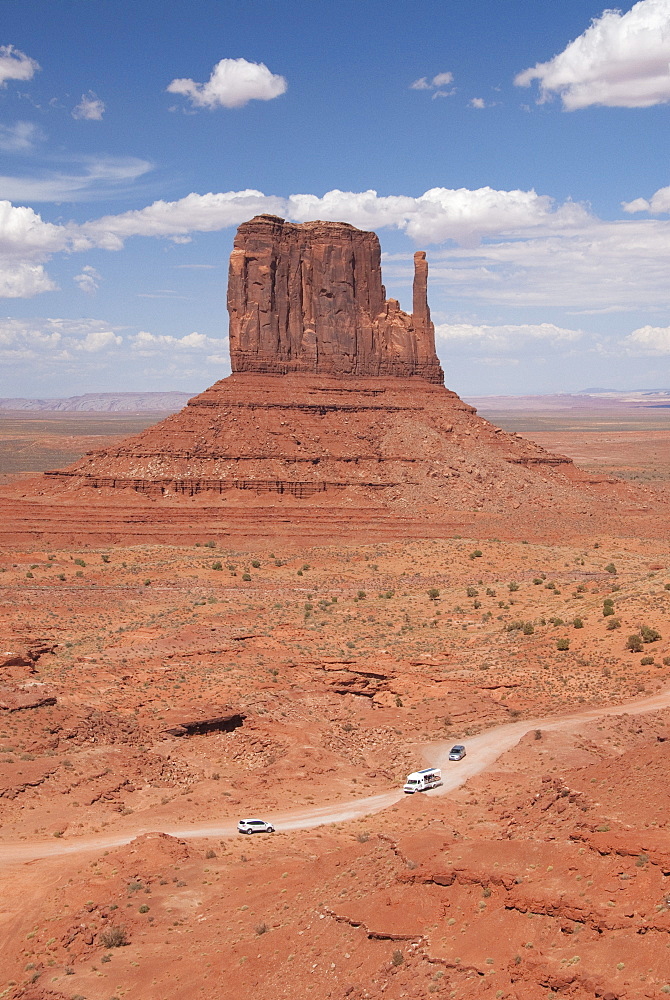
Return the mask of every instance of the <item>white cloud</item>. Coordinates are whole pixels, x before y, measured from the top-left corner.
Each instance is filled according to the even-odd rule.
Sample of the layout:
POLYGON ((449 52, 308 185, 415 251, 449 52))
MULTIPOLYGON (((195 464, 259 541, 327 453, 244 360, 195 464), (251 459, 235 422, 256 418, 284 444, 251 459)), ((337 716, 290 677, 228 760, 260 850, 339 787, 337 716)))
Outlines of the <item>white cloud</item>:
POLYGON ((519 86, 528 86, 535 80, 539 81, 541 103, 554 94, 560 95, 565 110, 574 110, 594 105, 635 108, 670 102, 670 0, 640 0, 627 12, 609 9, 593 21, 588 29, 552 59, 517 74, 514 83, 519 86))
POLYGON ((101 120, 105 111, 105 104, 92 90, 87 93, 82 95, 80 103, 72 110, 71 114, 73 118, 81 120, 92 120, 97 121, 101 120))
POLYGON ((322 198, 312 195, 291 195, 287 207, 289 216, 298 221, 313 219, 340 220, 365 228, 391 227, 403 230, 418 243, 438 243, 450 239, 466 245, 474 245, 485 235, 531 229, 541 226, 557 229, 574 227, 589 218, 586 210, 575 203, 567 202, 557 208, 550 197, 537 195, 535 191, 498 191, 487 186, 477 190, 434 188, 417 197, 399 196, 378 196, 376 191, 357 192, 329 191, 322 198))
POLYGON ((472 98, 469 103, 469 107, 476 109, 484 109, 486 106, 486 102, 481 98, 472 98))
POLYGON ((6 86, 6 80, 13 80, 26 81, 32 79, 36 71, 40 70, 39 63, 11 45, 0 46, 0 86, 6 86))
POLYGON ((439 340, 455 344, 459 343, 480 347, 487 350, 497 350, 504 351, 517 348, 535 342, 546 344, 556 344, 576 341, 583 336, 582 331, 562 328, 550 323, 511 325, 498 325, 448 324, 436 324, 436 335, 439 340))
POLYGON ((87 353, 97 353, 109 347, 119 346, 123 340, 107 324, 98 320, 74 320, 55 318, 35 318, 31 319, 0 319, 0 360, 31 360, 38 361, 49 360, 62 361, 71 358, 73 351, 83 351, 87 353))
POLYGON ((90 353, 97 353, 104 350, 121 345, 123 341, 123 337, 116 335, 112 330, 97 330, 89 333, 76 345, 77 349, 90 353))
POLYGON ((455 91, 445 91, 440 89, 452 83, 454 78, 452 72, 443 72, 437 74, 429 80, 427 77, 421 77, 410 84, 410 89, 419 90, 437 90, 432 97, 442 97, 451 96, 455 91))
POLYGON ((9 201, 0 201, 0 298, 24 298, 52 290, 57 287, 44 270, 43 263, 52 253, 66 249, 68 242, 63 227, 44 222, 31 208, 11 205, 9 201))
POLYGON ((645 211, 654 214, 666 214, 670 213, 670 187, 665 187, 656 191, 650 200, 640 197, 628 203, 624 202, 622 204, 623 210, 630 214, 645 211))
POLYGON ((670 356, 670 327, 655 327, 647 325, 635 330, 623 340, 623 345, 628 354, 648 356, 670 356))
POLYGON ((180 94, 188 98, 194 107, 204 107, 212 109, 218 107, 235 108, 244 106, 251 100, 271 100, 285 93, 288 84, 283 76, 271 73, 265 64, 250 62, 243 58, 233 59, 224 58, 214 66, 209 80, 204 85, 187 78, 174 79, 166 89, 168 93, 180 94))
POLYGON ((101 276, 93 266, 89 265, 84 265, 81 272, 72 279, 77 285, 81 291, 90 294, 94 293, 98 289, 101 276))
POLYGON ((243 191, 201 195, 192 193, 177 201, 172 202, 158 201, 143 209, 105 217, 95 220, 80 227, 81 234, 89 237, 94 245, 119 248, 125 238, 136 235, 168 237, 172 239, 184 237, 195 231, 210 232, 237 225, 259 213, 268 212, 282 213, 286 206, 283 198, 267 197, 255 189, 243 191))
POLYGON ((152 170, 152 164, 147 161, 132 157, 88 157, 82 159, 79 172, 65 171, 45 171, 39 176, 0 176, 0 189, 5 197, 12 201, 41 202, 63 202, 92 200, 126 191, 137 179, 152 170))
POLYGON ((220 350, 227 342, 227 338, 212 338, 200 333, 193 332, 180 338, 169 335, 153 334, 147 331, 140 331, 129 339, 134 352, 142 356, 149 356, 164 352, 172 353, 176 351, 182 351, 191 352, 220 350))
POLYGON ((12 153, 23 153, 30 152, 38 142, 44 140, 44 135, 39 127, 32 123, 24 121, 19 121, 10 126, 0 124, 0 150, 12 153))

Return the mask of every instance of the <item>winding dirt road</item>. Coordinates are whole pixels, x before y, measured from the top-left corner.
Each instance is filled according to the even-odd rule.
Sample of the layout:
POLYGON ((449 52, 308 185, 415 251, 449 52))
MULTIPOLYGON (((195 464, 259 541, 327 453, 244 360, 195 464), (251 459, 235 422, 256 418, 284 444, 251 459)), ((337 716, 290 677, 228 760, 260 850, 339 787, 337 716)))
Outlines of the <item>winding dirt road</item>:
MULTIPOLYGON (((656 695, 621 705, 594 708, 563 716, 515 722, 487 730, 467 740, 467 758, 457 763, 449 763, 448 754, 454 740, 427 745, 425 752, 432 765, 443 768, 443 786, 424 794, 434 796, 444 795, 461 786, 471 777, 482 772, 504 753, 516 745, 527 732, 540 728, 544 731, 568 730, 607 716, 644 714, 670 707, 670 689, 656 695)), ((397 788, 370 796, 340 803, 264 816, 280 831, 307 829, 327 824, 346 822, 382 811, 404 798, 402 790, 397 788)), ((0 845, 0 869, 16 864, 26 864, 37 860, 104 850, 128 843, 141 834, 155 831, 156 827, 143 826, 117 835, 103 835, 66 840, 4 843, 0 845)), ((163 827, 161 832, 180 838, 223 838, 237 836, 236 820, 230 819, 216 825, 194 825, 186 827, 163 827)))

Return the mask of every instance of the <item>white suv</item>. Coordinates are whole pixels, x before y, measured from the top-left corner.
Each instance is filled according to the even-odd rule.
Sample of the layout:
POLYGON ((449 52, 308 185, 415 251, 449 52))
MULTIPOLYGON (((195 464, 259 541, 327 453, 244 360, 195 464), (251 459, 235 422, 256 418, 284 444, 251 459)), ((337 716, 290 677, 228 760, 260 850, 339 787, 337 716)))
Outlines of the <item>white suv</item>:
POLYGON ((273 825, 265 821, 257 819, 241 819, 238 823, 237 829, 239 833, 248 834, 252 834, 257 832, 266 833, 272 833, 276 831, 273 825))

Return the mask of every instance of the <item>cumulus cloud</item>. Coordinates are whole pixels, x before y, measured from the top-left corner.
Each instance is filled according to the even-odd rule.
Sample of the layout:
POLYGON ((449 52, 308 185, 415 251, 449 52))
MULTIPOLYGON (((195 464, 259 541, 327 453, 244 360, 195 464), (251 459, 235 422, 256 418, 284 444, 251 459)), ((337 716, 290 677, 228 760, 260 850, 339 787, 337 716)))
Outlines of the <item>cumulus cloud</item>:
POLYGON ((31 208, 13 205, 8 201, 0 201, 0 298, 24 298, 52 290, 57 287, 44 270, 43 262, 53 253, 67 248, 68 240, 63 227, 44 222, 31 208))
POLYGON ((0 86, 6 86, 7 80, 13 80, 26 81, 32 79, 35 73, 41 68, 37 62, 12 45, 0 46, 0 86))
POLYGON ((299 222, 315 218, 346 221, 362 228, 378 228, 391 227, 403 230, 418 243, 438 243, 450 239, 465 245, 476 245, 484 235, 531 229, 542 226, 558 229, 583 223, 589 215, 583 207, 569 201, 557 207, 552 198, 538 195, 535 191, 500 191, 487 187, 474 190, 466 189, 433 188, 418 197, 400 196, 379 196, 376 191, 357 192, 329 191, 322 198, 312 195, 292 195, 288 200, 288 215, 299 222))
POLYGON ((207 83, 198 83, 188 78, 174 79, 167 88, 167 92, 182 95, 189 99, 193 107, 213 109, 217 107, 235 108, 244 106, 251 100, 271 100, 285 93, 288 83, 283 76, 272 73, 265 64, 250 62, 243 58, 233 59, 224 58, 215 65, 207 83))
POLYGON ((483 98, 475 98, 471 99, 469 103, 469 107, 480 110, 486 108, 486 103, 483 98))
POLYGON ((88 120, 97 121, 101 120, 105 111, 105 104, 92 90, 87 93, 82 95, 80 103, 71 111, 72 117, 79 120, 88 120))
POLYGON ((140 331, 129 339, 134 352, 142 356, 149 356, 166 351, 172 352, 177 351, 191 352, 198 351, 210 351, 221 348, 223 341, 219 338, 211 338, 203 334, 193 332, 180 338, 169 335, 157 334, 146 331, 140 331))
POLYGON ((623 202, 622 207, 627 213, 632 214, 640 212, 648 212, 654 214, 666 214, 670 213, 670 187, 665 187, 656 191, 650 200, 640 197, 630 202, 623 202))
POLYGON ((540 342, 546 345, 576 341, 583 336, 582 331, 559 327, 551 323, 508 325, 445 324, 436 325, 436 335, 439 340, 452 343, 460 343, 492 350, 506 351, 534 342, 540 342))
POLYGON ((97 353, 110 348, 120 346, 124 339, 110 330, 97 330, 89 333, 76 345, 76 349, 90 353, 97 353))
POLYGON ((570 111, 594 105, 634 108, 647 107, 670 101, 670 0, 640 0, 627 12, 609 9, 593 21, 587 30, 552 59, 520 72, 514 81, 517 86, 529 86, 537 79, 540 87, 540 103, 557 94, 561 97, 564 108, 570 111))
POLYGON ((0 150, 12 153, 26 153, 32 151, 36 144, 44 139, 44 135, 40 128, 31 122, 19 121, 11 126, 0 124, 0 150))
POLYGON ((90 238, 92 244, 113 249, 121 248, 123 239, 137 235, 166 237, 172 239, 188 238, 191 231, 210 232, 237 225, 256 214, 267 212, 281 214, 286 206, 283 198, 267 197, 255 189, 243 191, 201 195, 193 193, 177 201, 169 202, 159 200, 143 209, 100 218, 80 227, 80 236, 90 238))
POLYGON ((632 355, 655 356, 670 356, 670 327, 655 327, 647 325, 633 331, 628 337, 624 338, 623 345, 627 353, 632 355))
MULTIPOLYGON (((430 79, 426 77, 421 77, 410 84, 410 89, 419 90, 435 90, 447 86, 452 83, 454 78, 452 72, 443 72, 437 74, 430 79)), ((441 96, 447 96, 446 92, 441 92, 441 96)))
POLYGON ((101 277, 98 271, 92 265, 84 265, 80 273, 74 276, 73 280, 77 285, 81 291, 92 294, 98 289, 101 277))

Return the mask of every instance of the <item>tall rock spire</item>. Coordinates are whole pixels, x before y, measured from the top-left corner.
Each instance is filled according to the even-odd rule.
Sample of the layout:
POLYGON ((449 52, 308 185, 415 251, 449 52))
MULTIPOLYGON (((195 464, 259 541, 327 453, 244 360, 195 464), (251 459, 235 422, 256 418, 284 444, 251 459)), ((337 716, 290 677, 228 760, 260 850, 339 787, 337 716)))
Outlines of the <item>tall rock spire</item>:
POLYGON ((427 264, 423 251, 415 255, 414 316, 404 313, 395 299, 387 300, 381 274, 381 253, 377 236, 344 223, 320 222, 293 224, 274 216, 260 215, 239 227, 230 261, 228 292, 232 372, 284 373, 297 372, 345 376, 416 375, 441 385, 444 377, 435 352, 434 337, 426 296, 427 264))

